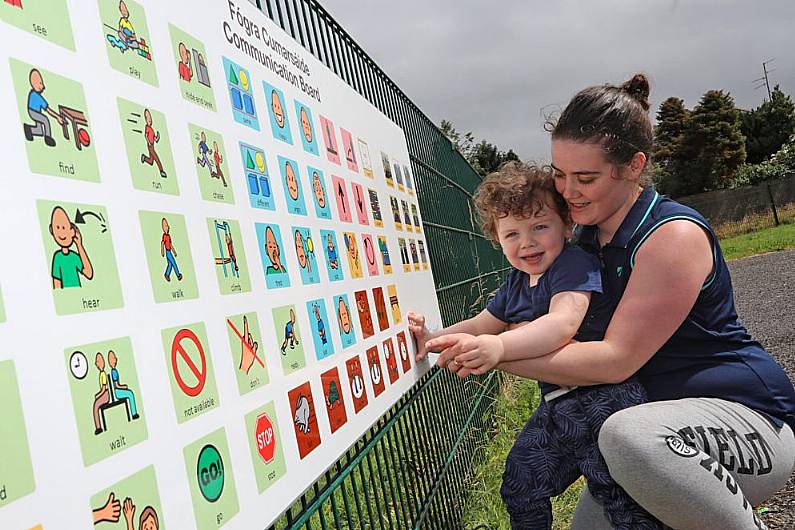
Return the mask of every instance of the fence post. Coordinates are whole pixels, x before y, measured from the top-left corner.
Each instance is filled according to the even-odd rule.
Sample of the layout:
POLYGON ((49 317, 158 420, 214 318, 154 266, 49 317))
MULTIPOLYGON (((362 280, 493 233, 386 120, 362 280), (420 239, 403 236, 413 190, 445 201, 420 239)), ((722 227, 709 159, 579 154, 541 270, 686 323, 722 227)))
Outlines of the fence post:
POLYGON ((774 226, 779 226, 780 222, 779 221, 778 215, 775 203, 769 183, 767 183, 766 188, 774 221, 774 226))

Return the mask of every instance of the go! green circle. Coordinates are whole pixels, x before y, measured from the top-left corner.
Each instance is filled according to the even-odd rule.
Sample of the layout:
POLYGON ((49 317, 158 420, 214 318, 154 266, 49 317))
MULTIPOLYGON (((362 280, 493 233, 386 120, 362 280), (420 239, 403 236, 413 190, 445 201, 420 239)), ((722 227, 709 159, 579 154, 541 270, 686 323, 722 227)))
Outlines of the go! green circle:
POLYGON ((224 484, 224 473, 223 462, 220 453, 215 446, 208 444, 201 449, 198 457, 196 470, 197 474, 197 482, 202 495, 208 502, 216 502, 220 497, 222 493, 224 484))

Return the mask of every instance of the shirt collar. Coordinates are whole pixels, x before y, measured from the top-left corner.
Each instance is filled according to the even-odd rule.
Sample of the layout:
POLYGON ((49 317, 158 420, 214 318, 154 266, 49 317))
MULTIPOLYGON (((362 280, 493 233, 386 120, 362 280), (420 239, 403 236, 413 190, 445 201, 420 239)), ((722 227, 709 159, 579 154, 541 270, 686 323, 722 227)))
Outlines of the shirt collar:
MULTIPOLYGON (((651 187, 645 187, 617 230, 612 239, 606 246, 626 248, 630 240, 650 214, 654 206, 659 199, 659 194, 651 187)), ((598 227, 594 225, 583 226, 579 239, 580 244, 591 246, 598 250, 600 246, 598 242, 598 227)))

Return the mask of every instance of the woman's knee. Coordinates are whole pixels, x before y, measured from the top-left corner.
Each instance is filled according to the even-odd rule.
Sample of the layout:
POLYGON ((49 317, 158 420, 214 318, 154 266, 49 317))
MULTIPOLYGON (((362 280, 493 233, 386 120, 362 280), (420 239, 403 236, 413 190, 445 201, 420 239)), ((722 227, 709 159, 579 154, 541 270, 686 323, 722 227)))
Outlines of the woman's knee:
POLYGON ((620 472, 623 467, 622 463, 635 467, 652 459, 657 448, 655 442, 660 436, 660 424, 653 418, 658 414, 648 409, 647 405, 639 405, 613 413, 603 424, 598 435, 598 443, 599 449, 612 474, 620 472))

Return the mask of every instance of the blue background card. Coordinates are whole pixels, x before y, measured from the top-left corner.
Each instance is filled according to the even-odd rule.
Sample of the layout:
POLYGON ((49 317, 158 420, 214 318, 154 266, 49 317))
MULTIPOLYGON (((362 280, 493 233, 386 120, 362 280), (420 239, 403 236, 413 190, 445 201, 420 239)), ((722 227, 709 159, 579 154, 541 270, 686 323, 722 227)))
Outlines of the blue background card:
POLYGON ((320 283, 320 276, 315 251, 316 253, 315 243, 308 228, 293 226, 291 232, 294 240, 296 255, 303 285, 320 283))
POLYGON ((329 198, 326 190, 324 174, 322 170, 307 165, 307 172, 309 176, 316 216, 319 218, 328 219, 332 217, 329 204, 329 198))
POLYGON ((226 81, 231 103, 234 118, 237 122, 247 126, 257 131, 261 130, 254 101, 253 83, 249 71, 223 56, 224 74, 226 81))
POLYGON ((309 153, 319 156, 319 150, 316 132, 310 108, 299 101, 295 99, 295 109, 297 118, 297 122, 299 126, 299 134, 304 150, 309 153))
POLYGON ((289 275, 287 271, 286 255, 278 225, 262 223, 255 223, 255 229, 258 240, 258 248, 266 281, 267 287, 271 289, 289 287, 290 283, 289 275))
POLYGON ((308 301, 306 304, 315 350, 317 360, 321 360, 335 354, 331 333, 330 321, 326 310, 325 301, 322 299, 308 301))
POLYGON ((298 166, 296 162, 281 156, 277 156, 287 207, 287 211, 292 214, 302 215, 306 216, 307 214, 298 166))
POLYGON ((291 145, 293 144, 288 115, 288 110, 285 104, 285 99, 282 91, 263 81, 263 85, 265 93, 265 98, 271 125, 272 133, 275 138, 291 145))
POLYGON ((343 348, 347 348, 353 346, 356 342, 356 338, 354 326, 354 319, 348 299, 346 294, 333 296, 335 314, 336 313, 340 336, 343 348))
POLYGON ((240 142, 240 148, 242 164, 244 171, 246 186, 250 201, 251 206, 255 208, 270 210, 275 210, 275 203, 273 195, 272 183, 268 173, 267 165, 264 151, 257 147, 240 142))
POLYGON ((328 275, 330 281, 339 281, 344 279, 344 275, 342 269, 342 253, 345 249, 340 249, 337 243, 335 232, 328 230, 320 230, 321 240, 318 244, 322 244, 326 260, 328 275))

